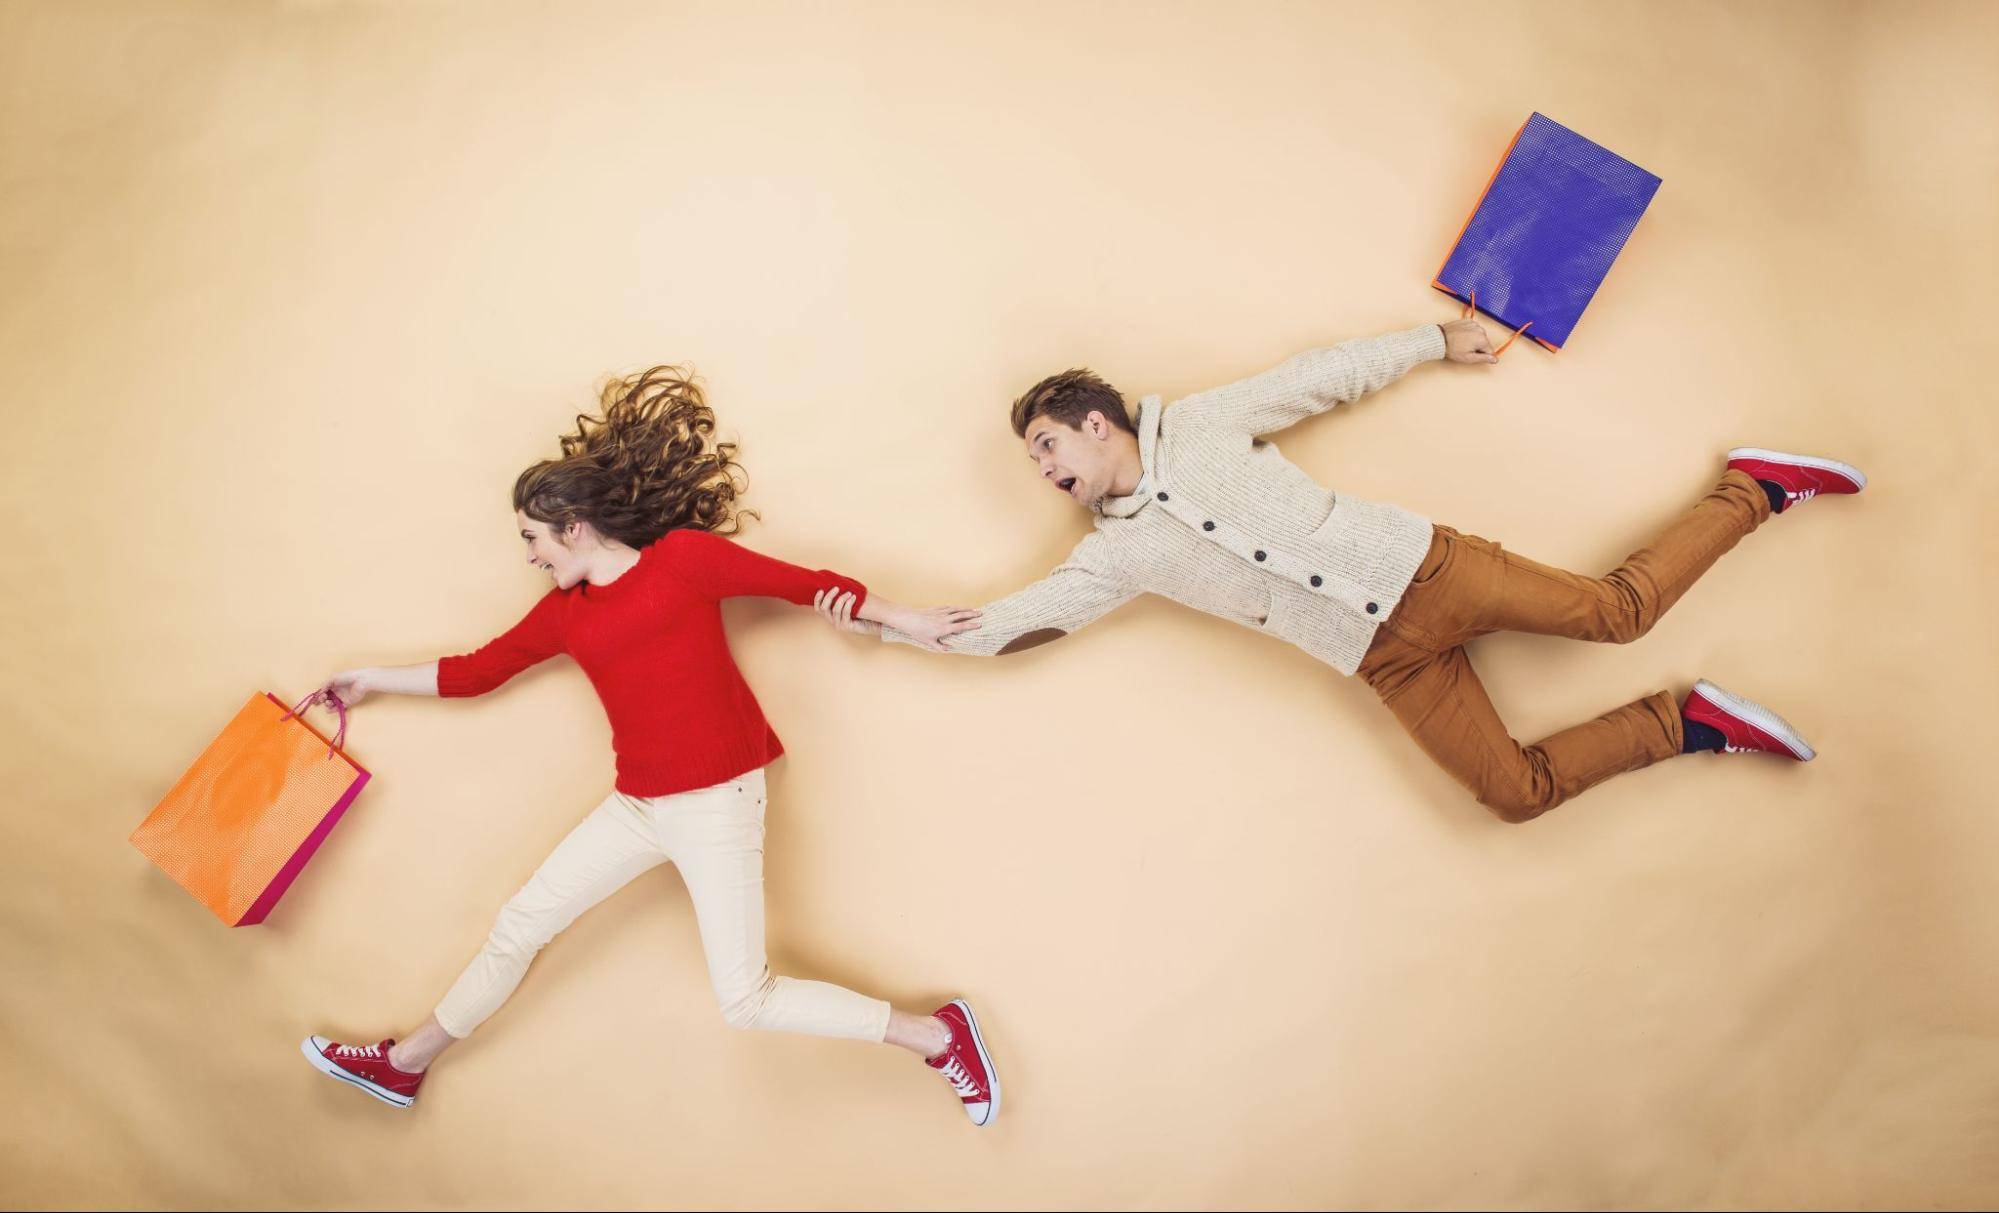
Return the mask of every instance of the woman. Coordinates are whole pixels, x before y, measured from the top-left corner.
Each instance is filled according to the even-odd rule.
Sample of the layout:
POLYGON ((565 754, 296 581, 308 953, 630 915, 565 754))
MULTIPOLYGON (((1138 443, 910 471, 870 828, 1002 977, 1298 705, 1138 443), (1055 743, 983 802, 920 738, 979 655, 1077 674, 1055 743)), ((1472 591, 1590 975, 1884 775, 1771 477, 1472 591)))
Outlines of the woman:
POLYGON ((454 697, 484 694, 536 663, 567 652, 587 673, 609 715, 618 772, 614 791, 564 839, 501 912, 484 946, 421 1027, 404 1038, 354 1046, 312 1035, 301 1047, 315 1067, 399 1107, 409 1107, 437 1057, 495 1012, 518 984, 535 954, 576 917, 645 871, 670 860, 680 868, 694 907, 715 993, 729 1025, 885 1042, 915 1052, 949 1081, 975 1125, 990 1124, 999 1109, 1000 1087, 969 1007, 960 999, 922 1016, 832 985, 772 975, 766 963, 762 875, 766 766, 783 751, 727 648, 718 604, 740 594, 779 597, 803 606, 837 592, 856 596, 861 618, 890 624, 934 643, 973 625, 974 611, 904 608, 833 572, 807 570, 753 553, 718 535, 734 532, 738 484, 733 444, 714 441, 715 418, 697 386, 677 367, 657 367, 604 388, 601 417, 579 416, 558 457, 530 466, 515 483, 513 502, 530 563, 553 578, 553 587, 514 628, 475 652, 414 666, 356 669, 335 676, 320 691, 337 705, 352 705, 377 692, 454 697))

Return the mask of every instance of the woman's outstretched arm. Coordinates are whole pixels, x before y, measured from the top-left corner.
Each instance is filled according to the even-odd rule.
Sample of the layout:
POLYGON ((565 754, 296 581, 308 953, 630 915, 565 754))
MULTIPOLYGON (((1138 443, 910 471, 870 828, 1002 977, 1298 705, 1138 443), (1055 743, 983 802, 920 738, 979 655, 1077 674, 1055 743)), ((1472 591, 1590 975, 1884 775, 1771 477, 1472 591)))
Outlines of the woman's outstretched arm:
POLYGON ((438 661, 432 661, 421 664, 391 667, 367 667, 346 671, 336 675, 321 688, 337 697, 345 705, 351 707, 372 693, 437 696, 438 692, 438 661))
POLYGON ((563 651, 561 619, 565 598, 560 591, 550 590, 518 624, 474 652, 415 665, 359 668, 333 676, 322 688, 336 695, 346 706, 352 706, 372 692, 466 698, 494 690, 520 672, 563 651))

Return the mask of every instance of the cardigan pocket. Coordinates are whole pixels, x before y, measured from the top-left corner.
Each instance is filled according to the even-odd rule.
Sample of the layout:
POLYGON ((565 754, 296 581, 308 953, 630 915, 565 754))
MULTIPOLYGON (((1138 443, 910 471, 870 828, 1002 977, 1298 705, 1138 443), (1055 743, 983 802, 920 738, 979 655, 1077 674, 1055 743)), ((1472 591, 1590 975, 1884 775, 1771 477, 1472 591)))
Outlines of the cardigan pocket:
POLYGON ((1268 604, 1263 620, 1255 626, 1264 632, 1305 648, 1313 613, 1330 608, 1331 604, 1318 602, 1302 590, 1287 583, 1274 583, 1268 589, 1268 604))
POLYGON ((1261 628, 1269 614, 1271 591, 1263 576, 1254 571, 1250 556, 1207 536, 1186 541, 1186 545, 1173 553, 1172 576, 1167 596, 1194 608, 1252 628, 1261 628))

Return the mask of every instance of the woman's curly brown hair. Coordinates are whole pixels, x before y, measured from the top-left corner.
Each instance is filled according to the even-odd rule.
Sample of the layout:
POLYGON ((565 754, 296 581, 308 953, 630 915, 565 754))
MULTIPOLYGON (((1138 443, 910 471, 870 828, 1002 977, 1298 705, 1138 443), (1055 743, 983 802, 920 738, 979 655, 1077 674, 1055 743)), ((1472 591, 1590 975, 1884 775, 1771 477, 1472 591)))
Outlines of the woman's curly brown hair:
POLYGON ((646 547, 674 529, 691 528, 732 535, 740 526, 736 503, 747 484, 742 469, 734 460, 735 444, 714 440, 716 420, 689 368, 662 365, 606 384, 601 394, 601 416, 577 415, 575 431, 560 437, 561 457, 536 463, 519 475, 512 494, 515 508, 561 532, 571 521, 586 521, 602 535, 636 548, 646 547))

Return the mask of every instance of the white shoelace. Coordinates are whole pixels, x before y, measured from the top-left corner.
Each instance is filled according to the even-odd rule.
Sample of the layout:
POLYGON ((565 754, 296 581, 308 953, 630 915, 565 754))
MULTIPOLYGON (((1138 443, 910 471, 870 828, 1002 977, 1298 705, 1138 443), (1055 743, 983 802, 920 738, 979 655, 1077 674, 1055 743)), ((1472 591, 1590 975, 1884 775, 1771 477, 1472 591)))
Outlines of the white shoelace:
POLYGON ((1787 497, 1794 503, 1808 500, 1816 496, 1818 491, 1815 487, 1796 492, 1787 492, 1787 497))
POLYGON ((339 1045, 333 1050, 334 1056, 343 1058, 377 1060, 383 1060, 384 1057, 378 1045, 361 1046, 339 1045))
POLYGON ((1724 753, 1737 753, 1754 752, 1754 747, 1737 746, 1731 743, 1725 743, 1723 750, 1724 753))
POLYGON ((977 1082, 958 1058, 952 1057, 939 1071, 950 1083, 961 1098, 976 1097, 980 1094, 977 1082))

